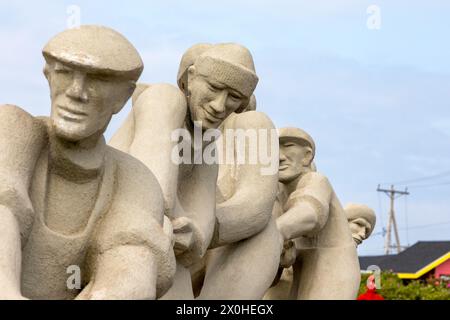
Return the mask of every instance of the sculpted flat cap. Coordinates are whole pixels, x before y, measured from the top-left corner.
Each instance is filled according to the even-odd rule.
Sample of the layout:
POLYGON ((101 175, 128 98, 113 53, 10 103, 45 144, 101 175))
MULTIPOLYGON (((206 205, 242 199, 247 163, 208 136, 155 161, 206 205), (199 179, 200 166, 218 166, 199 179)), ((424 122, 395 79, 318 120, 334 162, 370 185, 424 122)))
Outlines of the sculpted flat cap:
POLYGON ((137 80, 142 72, 143 68, 143 63, 139 54, 133 45, 121 34, 109 28, 103 26, 89 25, 83 25, 78 28, 70 29, 64 31, 56 35, 47 43, 43 49, 43 54, 46 59, 52 58, 65 63, 89 69, 93 69, 112 74, 128 78, 133 80, 137 80))
POLYGON ((289 138, 295 140, 308 144, 311 148, 314 157, 315 153, 315 143, 311 136, 308 133, 301 129, 292 127, 285 127, 287 128, 283 128, 279 129, 279 138, 280 140, 289 138))

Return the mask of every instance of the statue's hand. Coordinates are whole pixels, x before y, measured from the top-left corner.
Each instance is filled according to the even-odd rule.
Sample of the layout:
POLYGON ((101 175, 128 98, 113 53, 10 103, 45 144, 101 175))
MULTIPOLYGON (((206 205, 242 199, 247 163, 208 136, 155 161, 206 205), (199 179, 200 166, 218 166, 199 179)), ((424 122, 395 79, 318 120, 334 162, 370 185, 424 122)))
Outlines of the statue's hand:
POLYGON ((197 261, 204 255, 206 248, 204 237, 199 227, 193 219, 186 217, 180 217, 172 220, 173 233, 174 251, 177 261, 187 268, 188 268, 197 261))
POLYGON ((284 268, 288 268, 294 264, 296 259, 296 248, 294 242, 290 240, 286 241, 285 241, 282 252, 280 260, 280 266, 284 268))
POLYGON ((174 251, 176 256, 183 254, 184 252, 188 250, 193 246, 194 242, 194 226, 193 222, 190 218, 184 217, 180 217, 172 220, 173 231, 174 245, 174 251))
POLYGON ((173 226, 172 223, 168 217, 164 215, 163 230, 164 234, 166 234, 170 240, 173 248, 174 242, 173 226))

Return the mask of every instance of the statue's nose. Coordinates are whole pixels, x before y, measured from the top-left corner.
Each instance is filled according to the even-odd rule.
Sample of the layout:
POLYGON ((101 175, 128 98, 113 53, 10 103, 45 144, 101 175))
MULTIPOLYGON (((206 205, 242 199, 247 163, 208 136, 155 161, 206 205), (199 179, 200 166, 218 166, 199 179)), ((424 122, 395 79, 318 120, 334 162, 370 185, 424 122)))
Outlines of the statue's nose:
POLYGON ((224 112, 225 111, 225 107, 228 94, 226 90, 222 90, 215 98, 210 104, 211 108, 218 114, 220 114, 224 112))
POLYGON ((79 73, 74 73, 72 83, 71 85, 66 92, 67 96, 71 98, 85 103, 88 102, 88 96, 85 84, 86 80, 86 78, 85 74, 79 73))

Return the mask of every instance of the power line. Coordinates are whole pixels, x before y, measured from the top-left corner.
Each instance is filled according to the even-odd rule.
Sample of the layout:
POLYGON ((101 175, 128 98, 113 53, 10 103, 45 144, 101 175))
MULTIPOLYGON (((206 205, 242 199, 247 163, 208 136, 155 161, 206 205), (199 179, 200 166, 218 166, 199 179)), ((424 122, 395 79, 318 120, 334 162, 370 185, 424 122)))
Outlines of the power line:
POLYGON ((440 173, 428 176, 421 177, 412 179, 394 182, 388 183, 382 183, 382 185, 393 185, 391 184, 397 185, 401 185, 410 184, 415 182, 422 181, 431 180, 448 176, 450 176, 450 171, 445 171, 440 173))
POLYGON ((446 222, 435 223, 426 225, 416 226, 408 228, 411 230, 412 229, 420 229, 436 226, 440 226, 450 224, 450 221, 446 221, 446 222))
MULTIPOLYGON (((420 229, 427 228, 437 226, 447 225, 450 224, 450 221, 443 221, 445 222, 433 223, 434 224, 421 225, 405 228, 399 228, 399 230, 403 230, 420 229)), ((380 232, 374 233, 373 232, 372 236, 381 235, 384 233, 381 230, 380 232)))
POLYGON ((429 184, 413 186, 409 187, 410 188, 415 188, 413 189, 422 188, 434 187, 450 185, 450 181, 445 182, 432 184, 429 184))

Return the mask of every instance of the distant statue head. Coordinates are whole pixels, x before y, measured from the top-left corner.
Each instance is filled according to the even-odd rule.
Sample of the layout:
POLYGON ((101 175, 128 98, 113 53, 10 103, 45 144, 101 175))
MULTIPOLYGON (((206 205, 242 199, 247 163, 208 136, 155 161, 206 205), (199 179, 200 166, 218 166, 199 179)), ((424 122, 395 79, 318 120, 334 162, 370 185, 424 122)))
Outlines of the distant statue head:
POLYGON ((375 213, 372 209, 365 205, 361 204, 350 203, 344 208, 346 213, 350 229, 354 240, 357 245, 361 244, 365 240, 369 237, 373 230, 375 226, 376 222, 376 217, 375 213))
POLYGON ((285 184, 294 180, 304 173, 312 171, 311 166, 313 162, 315 154, 315 144, 311 136, 304 131, 298 128, 281 128, 279 131, 279 137, 280 147, 279 152, 280 156, 279 171, 279 181, 285 184))
MULTIPOLYGON (((179 87, 186 95, 189 107, 190 116, 192 121, 202 121, 202 130, 217 128, 233 112, 242 112, 248 107, 254 90, 258 82, 258 78, 256 74, 253 59, 248 49, 238 44, 230 43, 212 45, 208 44, 198 44, 188 49, 182 57, 177 78, 179 87)), ((256 109, 256 99, 254 105, 256 109)))
POLYGON ((76 142, 98 135, 103 134, 113 114, 120 111, 132 94, 143 68, 143 63, 138 52, 126 38, 114 30, 101 26, 90 26, 86 25, 79 28, 65 30, 54 37, 45 45, 43 52, 46 62, 44 73, 49 83, 52 103, 51 114, 51 123, 56 136, 65 140, 76 142))

